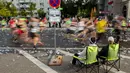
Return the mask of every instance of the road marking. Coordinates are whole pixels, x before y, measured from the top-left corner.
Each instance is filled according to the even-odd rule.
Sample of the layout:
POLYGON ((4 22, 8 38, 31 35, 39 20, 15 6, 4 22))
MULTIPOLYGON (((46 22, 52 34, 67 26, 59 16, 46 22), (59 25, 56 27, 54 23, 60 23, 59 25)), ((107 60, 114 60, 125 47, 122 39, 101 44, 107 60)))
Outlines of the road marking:
MULTIPOLYGON (((57 49, 61 49, 70 50, 83 50, 85 48, 62 48, 58 47, 57 49)), ((22 49, 19 47, 12 47, 6 46, 8 47, 0 47, 0 49, 3 48, 4 49, 9 48, 7 49, 14 48, 18 48, 22 49)), ((40 50, 45 49, 54 49, 56 48, 45 47, 47 48, 37 47, 37 49, 42 49, 40 50)), ((29 47, 23 47, 24 50, 28 50, 29 49, 30 50, 34 48, 29 47)), ((124 47, 119 49, 123 50, 130 50, 130 48, 128 48, 127 48, 124 47)), ((99 49, 101 49, 100 47, 99 49)))
MULTIPOLYGON (((71 56, 73 56, 73 54, 70 54, 68 51, 67 54, 65 53, 67 52, 62 50, 83 50, 85 48, 57 48, 60 52, 61 50, 61 53, 65 54, 71 56)), ((55 48, 38 48, 38 50, 55 50, 55 48)), ((10 49, 19 48, 17 47, 0 47, 1 50, 1 48, 4 49, 10 49)), ((130 59, 130 57, 129 56, 121 55, 122 58, 130 59)), ((24 47, 24 50, 32 50, 32 48, 26 47, 24 47)), ((128 49, 130 49, 129 47, 128 49)), ((20 47, 20 49, 21 49, 21 48, 20 47)), ((100 47, 100 49, 101 49, 101 48, 100 47)))
MULTIPOLYGON (((57 50, 58 50, 62 53, 66 55, 72 56, 73 56, 73 54, 62 50, 83 50, 85 48, 57 48, 57 50), (66 54, 66 53, 67 53, 68 54, 66 54)), ((38 50, 45 50, 43 49, 48 50, 54 50, 56 48, 38 48, 38 50)), ((0 47, 1 50, 1 48, 4 49, 10 49, 19 48, 17 47, 0 47)), ((121 55, 122 58, 130 59, 130 57, 129 56, 121 55)), ((32 48, 24 47, 24 50, 32 50, 32 48)), ((129 47, 128 49, 130 49, 129 47)), ((20 47, 20 49, 21 49, 21 48, 20 47)))
POLYGON ((130 57, 129 56, 121 55, 122 58, 130 59, 130 57))
POLYGON ((59 49, 56 51, 58 51, 68 56, 73 56, 74 54, 67 52, 59 49))
MULTIPOLYGON (((85 48, 57 48, 57 49, 70 50, 83 50, 85 48)), ((36 48, 39 50, 55 50, 55 48, 36 48)), ((31 50, 33 48, 25 48, 24 46, 24 50, 31 50)))
POLYGON ((114 73, 125 73, 127 72, 119 71, 117 72, 114 73))
MULTIPOLYGON (((68 56, 73 56, 74 54, 68 52, 58 49, 58 51, 68 56)), ((117 71, 114 67, 113 69, 112 67, 111 72, 116 73, 125 73, 127 72, 121 71, 117 71)), ((109 65, 108 68, 110 68, 109 65)), ((124 57, 124 56, 123 55, 123 57, 124 57)))
POLYGON ((47 73, 58 73, 58 72, 52 69, 48 66, 41 62, 37 59, 32 56, 26 52, 22 50, 18 50, 20 53, 21 54, 23 55, 28 59, 35 64, 40 68, 47 73))
MULTIPOLYGON (((68 50, 83 50, 85 48, 62 48, 58 47, 57 49, 68 50)), ((55 50, 55 48, 50 48, 48 47, 46 48, 39 47, 36 49, 41 50, 45 50, 43 49, 48 50, 55 50)), ((7 49, 14 48, 18 48, 22 49, 19 47, 10 47, 6 46, 8 47, 0 47, 1 50, 1 48, 4 49, 9 48, 7 49)), ((23 50, 32 50, 34 48, 27 47, 23 47, 23 50)), ((119 48, 122 50, 130 50, 130 48, 124 48, 126 49, 123 48, 119 48)), ((99 49, 101 49, 100 47, 99 49)))
MULTIPOLYGON (((58 49, 73 50, 83 50, 85 48, 56 48, 58 49)), ((55 48, 50 48, 48 47, 46 48, 39 47, 36 49, 41 50, 45 50, 43 49, 48 50, 46 49, 50 50, 54 50, 55 48)), ((21 47, 10 47, 6 46, 8 47, 0 47, 0 49, 9 49, 16 48, 21 49, 21 47)), ((32 50, 34 48, 27 47, 23 47, 23 50, 32 50)))

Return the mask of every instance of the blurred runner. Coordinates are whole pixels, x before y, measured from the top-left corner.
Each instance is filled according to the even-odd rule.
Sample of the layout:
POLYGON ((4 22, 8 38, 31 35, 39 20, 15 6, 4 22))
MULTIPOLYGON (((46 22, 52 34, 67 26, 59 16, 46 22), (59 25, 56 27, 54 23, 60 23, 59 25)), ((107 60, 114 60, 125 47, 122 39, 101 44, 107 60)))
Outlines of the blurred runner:
POLYGON ((15 35, 15 40, 14 38, 15 41, 22 38, 23 37, 27 37, 28 33, 27 35, 27 26, 25 20, 21 18, 17 19, 19 20, 15 20, 16 27, 15 28, 13 31, 13 35, 15 35))
POLYGON ((36 47, 37 44, 43 45, 43 44, 40 40, 40 28, 39 24, 40 26, 39 22, 40 20, 35 18, 31 18, 31 22, 29 26, 31 27, 30 30, 30 35, 32 39, 34 47, 34 49, 38 49, 36 47))
POLYGON ((122 41, 127 41, 126 35, 127 27, 127 23, 125 19, 124 18, 121 22, 121 25, 124 36, 123 37, 124 40, 122 41))
POLYGON ((41 20, 39 24, 40 30, 41 33, 46 27, 46 21, 41 20))
POLYGON ((13 17, 9 22, 9 26, 11 30, 11 34, 13 35, 13 38, 12 38, 14 42, 17 40, 17 35, 15 33, 17 28, 16 25, 17 23, 13 17))
POLYGON ((101 17, 100 16, 99 20, 96 25, 97 37, 97 43, 102 37, 103 39, 103 37, 106 32, 107 24, 107 20, 105 18, 101 17))
POLYGON ((96 33, 94 21, 96 20, 96 17, 94 17, 88 21, 85 25, 85 29, 80 33, 77 35, 78 38, 83 37, 84 38, 83 41, 84 43, 87 38, 89 34, 90 36, 88 37, 95 37, 96 39, 96 33))
POLYGON ((6 20, 4 19, 2 19, 1 23, 2 27, 2 31, 6 28, 7 24, 6 20))

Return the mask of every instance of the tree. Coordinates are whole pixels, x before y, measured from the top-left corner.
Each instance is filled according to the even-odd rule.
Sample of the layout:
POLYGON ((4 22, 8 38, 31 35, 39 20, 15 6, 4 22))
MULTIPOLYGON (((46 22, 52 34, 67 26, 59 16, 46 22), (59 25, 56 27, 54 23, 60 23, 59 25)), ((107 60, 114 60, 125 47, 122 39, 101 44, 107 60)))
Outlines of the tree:
POLYGON ((12 16, 17 16, 18 14, 17 8, 11 3, 13 2, 6 2, 6 9, 7 7, 9 11, 10 9, 11 15, 12 16))
POLYGON ((1 0, 0 4, 0 8, 1 10, 4 6, 3 2, 1 0))
POLYGON ((41 19, 42 18, 45 16, 45 13, 43 9, 38 9, 40 10, 37 10, 38 15, 41 19))
POLYGON ((64 9, 61 11, 64 16, 66 17, 71 16, 71 17, 76 15, 78 10, 77 6, 76 8, 74 1, 73 3, 73 0, 68 0, 65 2, 62 0, 61 3, 61 7, 64 9))
POLYGON ((27 14, 26 10, 22 9, 19 14, 19 15, 24 16, 26 17, 28 13, 27 14))
POLYGON ((91 12, 91 9, 95 7, 96 7, 96 10, 98 8, 97 4, 98 6, 97 1, 98 0, 70 0, 64 1, 62 0, 61 2, 61 6, 63 9, 62 14, 66 17, 67 16, 71 16, 71 17, 76 15, 85 17, 89 17, 91 12))
POLYGON ((11 3, 13 2, 5 2, 1 0, 0 5, 0 15, 6 17, 17 16, 17 11, 16 7, 11 3))
POLYGON ((36 10, 36 3, 32 3, 31 1, 30 6, 28 9, 30 11, 30 15, 33 16, 33 11, 36 10))
POLYGON ((4 6, 1 10, 0 8, 0 15, 6 17, 7 17, 11 16, 11 12, 5 7, 4 6))
POLYGON ((10 10, 11 10, 11 13, 13 17, 18 15, 18 13, 17 9, 13 4, 10 10))

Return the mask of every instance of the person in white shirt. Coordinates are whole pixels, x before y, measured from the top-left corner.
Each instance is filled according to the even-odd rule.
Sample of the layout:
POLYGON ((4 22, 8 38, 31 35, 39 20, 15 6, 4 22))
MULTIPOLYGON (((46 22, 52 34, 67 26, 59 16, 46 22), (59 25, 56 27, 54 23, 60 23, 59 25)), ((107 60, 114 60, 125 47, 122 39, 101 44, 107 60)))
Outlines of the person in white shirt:
MULTIPOLYGON (((76 56, 80 58, 86 58, 86 55, 87 49, 86 47, 83 51, 75 54, 73 55, 76 56)), ((89 46, 97 46, 96 42, 96 38, 94 37, 93 37, 89 39, 90 43, 89 46)), ((72 63, 74 66, 76 63, 77 59, 75 58, 73 58, 72 63)), ((82 61, 81 60, 81 62, 82 62, 82 61)))

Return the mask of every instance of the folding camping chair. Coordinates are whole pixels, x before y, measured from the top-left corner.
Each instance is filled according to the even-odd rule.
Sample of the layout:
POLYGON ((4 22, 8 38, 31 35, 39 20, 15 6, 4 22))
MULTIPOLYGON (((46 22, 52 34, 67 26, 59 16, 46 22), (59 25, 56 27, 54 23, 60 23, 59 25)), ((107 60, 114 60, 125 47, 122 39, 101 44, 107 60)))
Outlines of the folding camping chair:
POLYGON ((109 45, 108 56, 107 57, 102 56, 99 58, 104 61, 101 61, 102 62, 102 65, 105 70, 105 73, 109 73, 112 68, 116 68, 117 70, 120 71, 120 53, 119 50, 121 49, 119 48, 119 44, 111 44, 109 45), (117 63, 119 63, 117 67, 117 63), (119 62, 118 62, 119 61, 119 62))
POLYGON ((98 47, 96 46, 87 46, 89 47, 85 47, 87 48, 86 51, 86 58, 80 58, 76 56, 73 56, 73 58, 77 59, 77 62, 76 63, 80 65, 80 68, 77 70, 75 71, 78 72, 84 68, 86 68, 86 72, 87 73, 89 67, 91 69, 90 72, 88 72, 89 73, 92 73, 94 70, 95 73, 99 73, 99 69, 99 65, 97 57, 98 53, 98 47), (96 69, 97 67, 98 69, 96 69))

